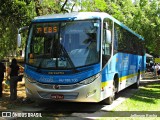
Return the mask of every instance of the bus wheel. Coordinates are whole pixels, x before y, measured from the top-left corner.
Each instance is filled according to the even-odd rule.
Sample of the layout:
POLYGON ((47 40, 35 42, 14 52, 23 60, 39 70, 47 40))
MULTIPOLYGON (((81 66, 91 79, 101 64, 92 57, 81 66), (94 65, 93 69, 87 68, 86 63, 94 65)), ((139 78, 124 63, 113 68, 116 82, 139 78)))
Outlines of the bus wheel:
POLYGON ((136 83, 132 85, 132 88, 137 89, 139 88, 140 82, 140 73, 138 71, 137 79, 136 83))
POLYGON ((113 82, 112 93, 110 97, 109 95, 109 97, 105 99, 103 103, 110 105, 112 104, 115 98, 116 91, 115 82, 114 80, 113 82))

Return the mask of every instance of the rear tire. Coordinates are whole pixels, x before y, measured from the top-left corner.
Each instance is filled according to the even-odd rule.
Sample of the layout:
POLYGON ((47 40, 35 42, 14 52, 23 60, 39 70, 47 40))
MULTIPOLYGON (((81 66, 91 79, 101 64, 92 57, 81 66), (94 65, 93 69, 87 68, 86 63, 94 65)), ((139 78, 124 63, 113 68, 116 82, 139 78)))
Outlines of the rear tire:
POLYGON ((140 72, 138 72, 136 84, 135 82, 131 87, 135 89, 138 89, 140 84, 140 72))

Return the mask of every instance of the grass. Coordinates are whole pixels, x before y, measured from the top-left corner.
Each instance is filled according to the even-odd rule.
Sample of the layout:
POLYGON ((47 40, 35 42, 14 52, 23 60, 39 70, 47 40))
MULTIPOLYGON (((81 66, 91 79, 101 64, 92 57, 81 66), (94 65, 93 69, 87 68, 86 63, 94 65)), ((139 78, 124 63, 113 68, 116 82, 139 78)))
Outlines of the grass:
POLYGON ((141 87, 139 91, 130 98, 123 103, 115 109, 113 110, 116 111, 160 111, 160 82, 156 82, 158 83, 153 83, 149 85, 144 86, 146 87, 141 87))
POLYGON ((105 120, 107 116, 107 120, 109 119, 112 120, 139 120, 143 119, 148 120, 156 120, 160 119, 160 85, 160 80, 157 82, 151 83, 145 86, 141 87, 140 88, 132 97, 128 99, 116 108, 111 112, 109 112, 103 117, 98 120, 105 120), (117 116, 119 117, 114 117, 117 116), (158 116, 159 116, 159 117, 155 117, 158 116))

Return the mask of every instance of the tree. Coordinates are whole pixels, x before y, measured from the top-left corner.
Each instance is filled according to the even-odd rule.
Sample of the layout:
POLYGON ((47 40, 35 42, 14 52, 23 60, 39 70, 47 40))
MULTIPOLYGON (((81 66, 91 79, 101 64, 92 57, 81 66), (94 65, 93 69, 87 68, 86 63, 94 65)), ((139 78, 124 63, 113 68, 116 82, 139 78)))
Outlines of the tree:
POLYGON ((139 34, 144 37, 146 46, 147 52, 157 55, 160 55, 160 47, 159 49, 160 43, 160 5, 160 1, 156 0, 152 0, 152 2, 149 2, 149 0, 135 0, 134 4, 133 2, 132 4, 131 0, 106 0, 107 6, 106 12, 110 14, 120 21, 139 34))
MULTIPOLYGON (((16 42, 17 32, 18 28, 29 25, 31 20, 36 16, 51 14, 58 13, 62 13, 71 12, 75 10, 82 11, 98 11, 107 12, 126 25, 134 31, 143 36, 146 42, 146 47, 149 52, 149 53, 153 53, 157 55, 160 55, 160 48, 159 50, 160 42, 160 1, 158 0, 152 0, 152 2, 149 2, 149 0, 135 0, 134 4, 131 0, 76 0, 1 0, 0 3, 0 47, 1 51, 0 54, 0 58, 3 58, 5 56, 10 54, 10 52, 12 56, 16 50, 17 43, 16 42)), ((24 48, 25 44, 26 36, 24 36, 23 39, 22 44, 22 48, 24 48)))
POLYGON ((0 36, 0 41, 1 45, 0 46, 1 50, 0 57, 2 58, 7 55, 10 54, 12 54, 13 56, 15 49, 16 51, 16 42, 17 28, 18 28, 23 25, 25 25, 28 21, 27 10, 28 12, 25 2, 17 1, 18 0, 13 1, 7 0, 1 0, 0 3, 0 36))
POLYGON ((159 17, 160 11, 159 6, 160 2, 158 0, 154 0, 151 2, 150 2, 147 0, 140 0, 140 2, 137 2, 136 6, 137 8, 137 10, 133 20, 136 22, 136 27, 137 27, 138 24, 138 28, 136 28, 134 26, 135 31, 140 33, 145 39, 146 46, 147 50, 147 52, 157 55, 160 55, 160 48, 159 50, 160 41, 159 43, 160 38, 159 34, 160 32, 160 28, 159 30, 160 25, 160 21, 159 17))

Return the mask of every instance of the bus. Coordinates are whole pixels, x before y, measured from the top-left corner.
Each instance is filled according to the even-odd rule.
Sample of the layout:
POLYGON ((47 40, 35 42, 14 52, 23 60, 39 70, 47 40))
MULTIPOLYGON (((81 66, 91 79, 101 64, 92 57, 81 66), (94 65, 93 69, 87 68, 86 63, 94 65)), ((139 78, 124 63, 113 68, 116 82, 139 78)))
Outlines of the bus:
MULTIPOLYGON (((144 38, 139 35, 107 13, 101 12, 71 12, 73 13, 57 14, 35 17, 31 22, 30 26, 28 28, 28 37, 26 42, 25 55, 25 68, 24 73, 26 93, 26 96, 37 101, 48 101, 81 102, 102 102, 106 104, 111 104, 114 100, 116 93, 130 86, 138 88, 140 81, 145 71, 146 60, 145 51, 144 38)), ((21 38, 20 33, 21 29, 19 29, 18 39, 18 43, 20 46, 21 38)))

